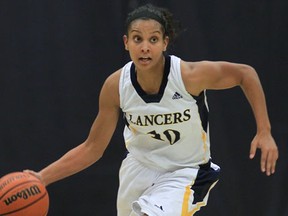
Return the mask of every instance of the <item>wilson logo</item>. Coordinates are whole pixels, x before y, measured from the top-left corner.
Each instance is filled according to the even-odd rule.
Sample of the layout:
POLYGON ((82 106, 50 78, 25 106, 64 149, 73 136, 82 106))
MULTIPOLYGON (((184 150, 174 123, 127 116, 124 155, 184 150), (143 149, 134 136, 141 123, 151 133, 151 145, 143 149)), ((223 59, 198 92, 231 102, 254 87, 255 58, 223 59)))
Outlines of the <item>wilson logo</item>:
POLYGON ((41 194, 41 192, 38 186, 36 185, 34 185, 29 188, 27 188, 21 191, 16 193, 17 194, 14 194, 5 200, 4 201, 4 202, 6 205, 7 206, 11 204, 19 199, 23 199, 25 200, 29 198, 30 197, 38 195, 36 194, 41 194))

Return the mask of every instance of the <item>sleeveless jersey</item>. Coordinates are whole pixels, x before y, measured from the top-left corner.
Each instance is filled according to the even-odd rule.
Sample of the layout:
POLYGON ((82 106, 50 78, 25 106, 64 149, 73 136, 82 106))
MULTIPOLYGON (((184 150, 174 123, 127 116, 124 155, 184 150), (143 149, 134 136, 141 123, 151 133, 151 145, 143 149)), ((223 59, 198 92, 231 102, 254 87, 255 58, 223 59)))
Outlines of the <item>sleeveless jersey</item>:
POLYGON ((186 90, 182 79, 180 65, 180 58, 173 56, 165 56, 165 62, 164 73, 161 86, 157 94, 150 95, 145 93, 137 81, 137 76, 135 70, 135 65, 131 62, 127 63, 122 69, 119 84, 120 102, 120 106, 123 112, 126 124, 124 130, 124 138, 126 147, 130 154, 145 165, 154 169, 166 171, 174 171, 181 168, 190 167, 199 168, 199 165, 207 163, 210 159, 210 148, 208 128, 208 109, 206 99, 205 91, 196 97, 189 94, 186 90))

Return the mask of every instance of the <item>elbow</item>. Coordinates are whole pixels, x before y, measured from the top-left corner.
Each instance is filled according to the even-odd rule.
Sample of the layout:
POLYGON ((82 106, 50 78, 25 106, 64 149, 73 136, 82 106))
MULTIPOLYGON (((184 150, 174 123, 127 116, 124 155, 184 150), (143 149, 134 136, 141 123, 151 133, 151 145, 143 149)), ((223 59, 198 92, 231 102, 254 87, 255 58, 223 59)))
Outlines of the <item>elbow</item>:
POLYGON ((246 70, 250 73, 251 73, 255 75, 257 75, 256 69, 253 67, 249 65, 246 65, 246 70))
POLYGON ((246 74, 249 75, 254 75, 255 76, 256 75, 257 77, 257 73, 255 69, 255 68, 249 65, 243 64, 241 68, 243 73, 244 73, 245 76, 246 74))
POLYGON ((247 83, 251 83, 251 82, 253 83, 258 82, 256 83, 260 82, 259 79, 259 77, 256 70, 255 69, 255 68, 249 65, 243 65, 242 68, 242 78, 240 84, 240 86, 242 86, 246 84, 247 83))

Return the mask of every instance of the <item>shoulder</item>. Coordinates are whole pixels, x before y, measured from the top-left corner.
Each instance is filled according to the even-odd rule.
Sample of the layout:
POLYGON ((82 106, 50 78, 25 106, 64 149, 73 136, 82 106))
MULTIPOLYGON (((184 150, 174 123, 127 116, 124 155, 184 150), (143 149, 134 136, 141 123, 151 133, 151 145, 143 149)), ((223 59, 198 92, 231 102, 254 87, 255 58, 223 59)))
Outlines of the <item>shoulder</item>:
POLYGON ((205 75, 207 71, 212 71, 216 70, 214 62, 208 61, 204 61, 190 62, 181 60, 180 66, 181 68, 181 73, 184 84, 187 91, 191 94, 196 96, 200 94, 203 90, 202 85, 203 79, 207 76, 205 75))
POLYGON ((109 99, 108 98, 112 101, 114 101, 114 103, 118 105, 119 103, 119 83, 121 72, 122 69, 120 69, 116 71, 109 76, 108 76, 103 85, 101 91, 100 95, 100 99, 103 98, 109 99))
POLYGON ((194 76, 198 74, 196 73, 201 73, 206 71, 217 70, 218 65, 217 62, 209 61, 205 60, 201 61, 190 62, 181 60, 181 70, 183 74, 189 75, 193 74, 194 76))
POLYGON ((113 88, 113 89, 118 87, 119 86, 119 82, 121 74, 122 68, 114 72, 110 75, 107 78, 104 83, 103 87, 113 88))

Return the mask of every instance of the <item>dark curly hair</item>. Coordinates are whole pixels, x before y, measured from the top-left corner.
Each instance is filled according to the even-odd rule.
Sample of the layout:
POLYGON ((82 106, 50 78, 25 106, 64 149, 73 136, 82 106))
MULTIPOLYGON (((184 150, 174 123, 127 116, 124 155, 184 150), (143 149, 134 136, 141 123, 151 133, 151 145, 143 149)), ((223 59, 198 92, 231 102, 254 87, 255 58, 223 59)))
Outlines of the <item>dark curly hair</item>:
POLYGON ((174 20, 173 15, 169 10, 165 8, 157 7, 151 4, 147 4, 137 8, 128 14, 125 25, 126 30, 126 34, 128 34, 128 32, 131 26, 131 24, 134 20, 141 19, 146 20, 151 19, 155 20, 161 24, 163 33, 163 37, 168 36, 169 38, 170 43, 174 41, 178 34, 181 27, 180 28, 180 24, 178 21, 174 20))

